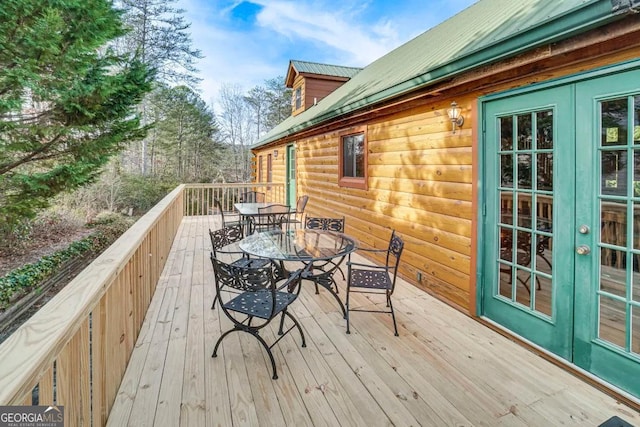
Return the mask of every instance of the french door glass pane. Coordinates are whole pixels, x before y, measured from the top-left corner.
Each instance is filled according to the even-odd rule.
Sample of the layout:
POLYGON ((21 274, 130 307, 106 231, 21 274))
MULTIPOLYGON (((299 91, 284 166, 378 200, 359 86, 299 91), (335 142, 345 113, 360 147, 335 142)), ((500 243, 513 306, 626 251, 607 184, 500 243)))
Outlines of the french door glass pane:
POLYGON ((602 296, 601 295, 600 300, 599 332, 598 337, 601 339, 616 345, 624 349, 626 345, 625 322, 626 313, 625 315, 626 304, 618 300, 602 296))
POLYGON ((640 130, 638 126, 640 106, 638 96, 619 98, 600 102, 601 146, 599 153, 600 192, 599 217, 601 222, 599 233, 599 250, 600 278, 598 290, 599 298, 599 338, 620 347, 624 351, 634 351, 639 331, 634 331, 634 326, 637 322, 636 294, 640 286, 639 264, 640 260, 640 184, 640 146, 637 146, 640 130), (631 133, 628 129, 631 122, 633 127, 631 133))
POLYGON ((601 132, 602 146, 621 145, 626 145, 627 141, 628 123, 628 116, 627 97, 619 99, 601 102, 601 108, 602 114, 601 119, 602 127, 601 132))
POLYGON ((500 237, 498 263, 499 275, 496 293, 522 308, 530 310, 549 316, 553 315, 553 286, 552 267, 554 163, 554 118, 552 109, 499 117, 500 139, 498 157, 500 178, 499 205, 500 237))

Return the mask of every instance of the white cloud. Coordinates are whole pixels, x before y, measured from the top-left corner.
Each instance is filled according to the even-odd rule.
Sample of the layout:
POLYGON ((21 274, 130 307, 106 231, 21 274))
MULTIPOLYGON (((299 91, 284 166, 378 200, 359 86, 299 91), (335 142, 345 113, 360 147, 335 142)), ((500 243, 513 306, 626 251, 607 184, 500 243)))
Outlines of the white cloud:
POLYGON ((428 9, 422 8, 424 0, 411 0, 391 5, 382 0, 344 0, 337 2, 330 0, 248 0, 261 6, 254 23, 250 18, 248 23, 239 22, 233 11, 243 0, 179 0, 177 6, 186 10, 185 19, 192 23, 191 31, 194 47, 201 50, 205 57, 197 62, 201 79, 201 96, 207 103, 215 100, 222 84, 236 84, 247 90, 269 79, 286 73, 289 58, 352 66, 365 66, 473 1, 469 0, 436 0, 428 9))
POLYGON ((311 41, 345 52, 350 60, 348 65, 364 66, 383 55, 399 44, 398 35, 389 21, 372 25, 368 23, 358 21, 357 16, 346 9, 337 11, 335 6, 329 9, 320 8, 315 4, 301 2, 275 1, 255 1, 264 7, 258 15, 258 24, 292 39, 311 41))

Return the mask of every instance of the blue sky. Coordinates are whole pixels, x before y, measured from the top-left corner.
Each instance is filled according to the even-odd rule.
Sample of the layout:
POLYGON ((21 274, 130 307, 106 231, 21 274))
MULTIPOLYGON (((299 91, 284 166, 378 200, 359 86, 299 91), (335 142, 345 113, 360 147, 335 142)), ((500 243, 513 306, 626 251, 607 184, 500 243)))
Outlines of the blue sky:
POLYGON ((192 24, 191 31, 194 47, 201 50, 204 56, 197 64, 200 71, 202 96, 206 102, 213 103, 222 84, 238 85, 245 91, 271 78, 285 75, 290 58, 329 64, 363 67, 390 51, 476 2, 476 0, 303 0, 262 0, 242 1, 220 0, 178 0, 176 5, 186 10, 185 17, 192 24))

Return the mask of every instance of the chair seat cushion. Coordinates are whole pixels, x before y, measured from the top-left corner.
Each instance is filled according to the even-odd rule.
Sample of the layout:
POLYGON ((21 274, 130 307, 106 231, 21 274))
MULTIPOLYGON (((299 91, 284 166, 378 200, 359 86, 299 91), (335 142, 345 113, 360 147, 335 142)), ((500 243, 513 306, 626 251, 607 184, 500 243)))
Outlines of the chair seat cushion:
POLYGON ((376 289, 391 289, 392 283, 388 273, 386 271, 364 270, 353 269, 351 272, 351 281, 350 286, 353 287, 376 289))
MULTIPOLYGON (((240 294, 223 305, 225 308, 234 311, 259 318, 266 319, 271 318, 272 299, 271 291, 266 291, 245 292, 240 294)), ((286 292, 275 292, 276 300, 274 316, 286 308, 289 304, 295 300, 297 295, 286 292)))

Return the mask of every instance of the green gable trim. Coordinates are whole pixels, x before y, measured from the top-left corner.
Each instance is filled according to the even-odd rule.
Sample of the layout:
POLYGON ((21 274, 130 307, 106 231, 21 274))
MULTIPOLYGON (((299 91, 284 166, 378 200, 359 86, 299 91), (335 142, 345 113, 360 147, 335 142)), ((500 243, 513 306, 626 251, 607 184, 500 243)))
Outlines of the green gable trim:
MULTIPOLYGON (((288 118, 261 139, 253 148, 257 148, 339 117, 434 84, 458 74, 492 62, 516 55, 541 45, 570 37, 621 18, 625 10, 614 9, 610 0, 592 0, 585 2, 574 2, 575 6, 541 21, 539 25, 535 25, 522 31, 517 31, 467 54, 436 65, 431 69, 405 81, 395 84, 351 102, 345 101, 345 96, 335 99, 331 95, 312 108, 297 116, 288 118), (323 109, 319 108, 325 102, 333 102, 333 105, 328 105, 323 109)), ((348 91, 351 83, 366 74, 366 67, 360 74, 334 92, 336 94, 348 91)), ((458 15, 445 23, 450 27, 462 18, 458 15)), ((395 50, 407 49, 411 41, 395 50)), ((474 25, 468 20, 459 24, 474 25)), ((429 51, 423 51, 422 55, 429 55, 429 51)), ((406 63, 407 68, 413 64, 406 63)), ((545 9, 541 6, 540 13, 545 9)))

